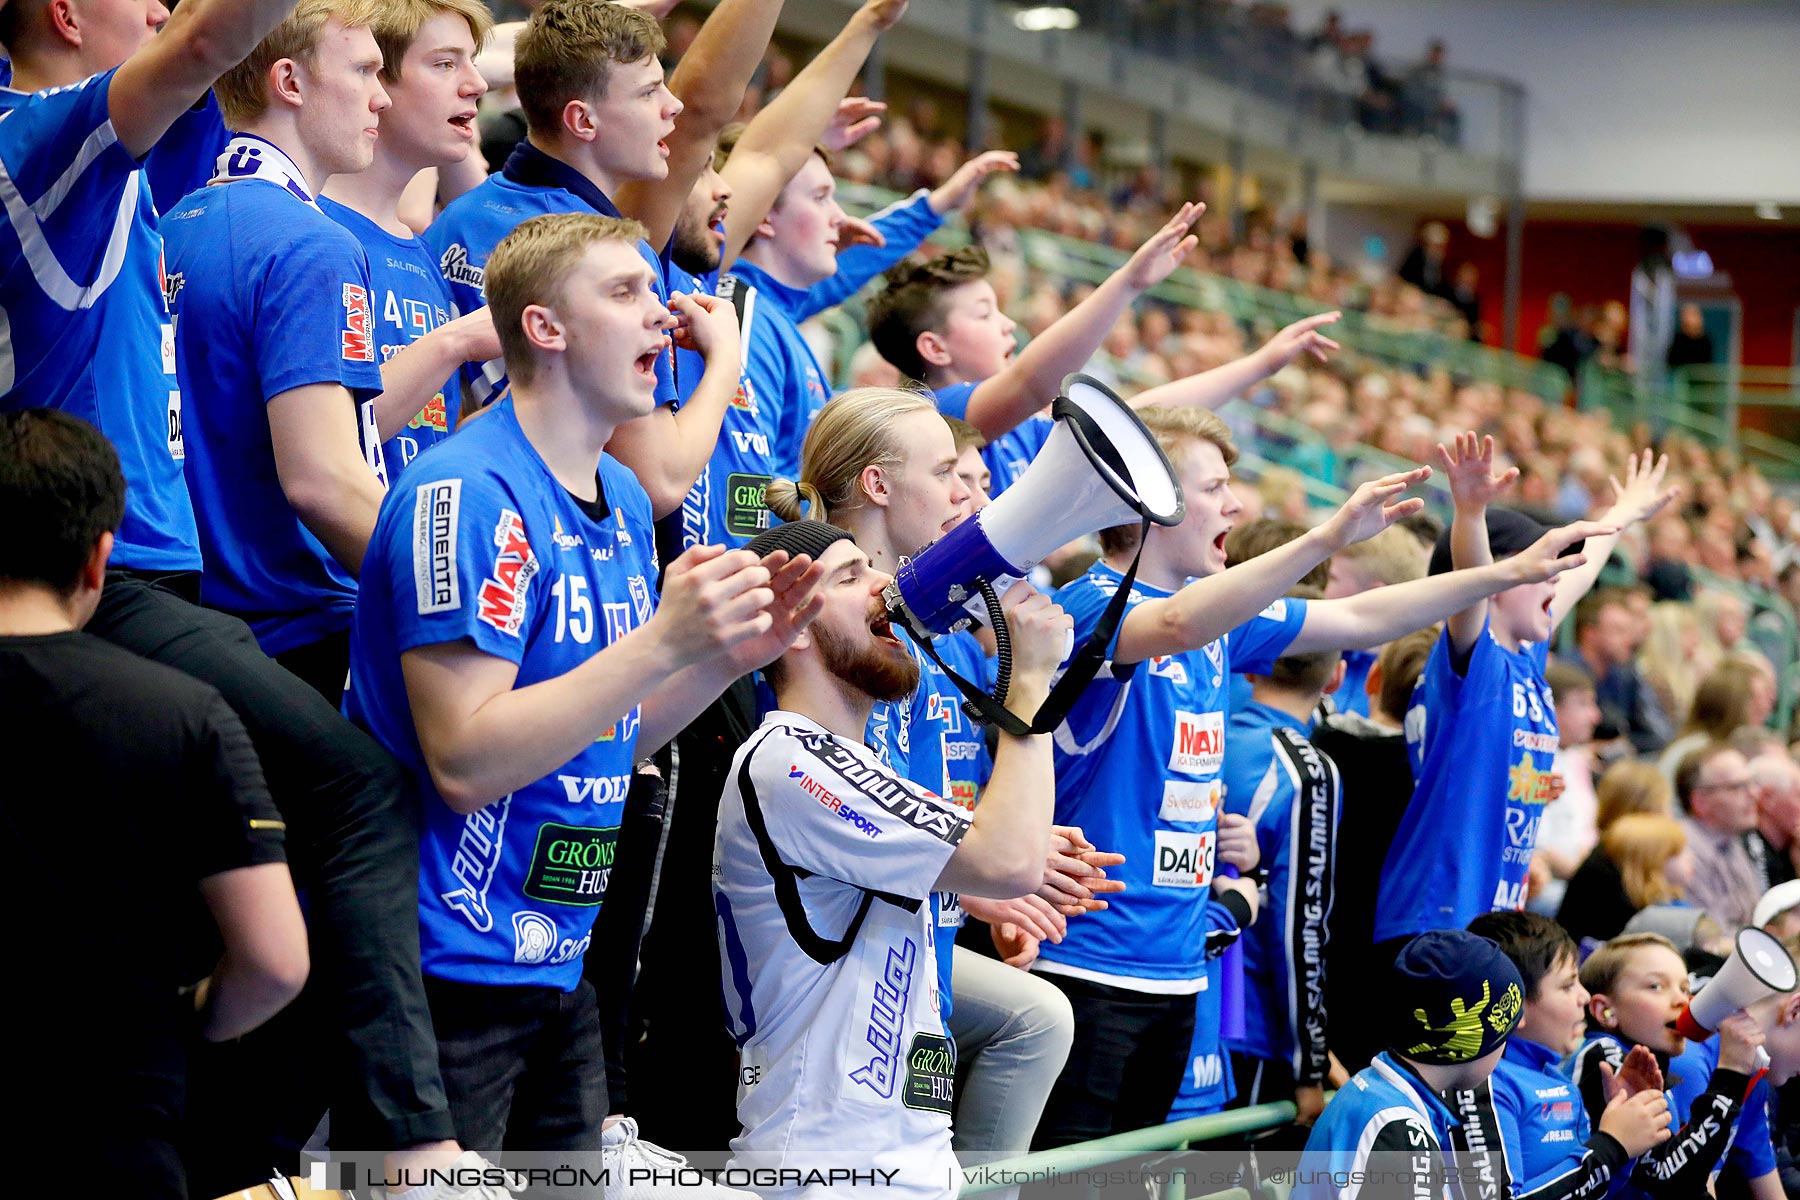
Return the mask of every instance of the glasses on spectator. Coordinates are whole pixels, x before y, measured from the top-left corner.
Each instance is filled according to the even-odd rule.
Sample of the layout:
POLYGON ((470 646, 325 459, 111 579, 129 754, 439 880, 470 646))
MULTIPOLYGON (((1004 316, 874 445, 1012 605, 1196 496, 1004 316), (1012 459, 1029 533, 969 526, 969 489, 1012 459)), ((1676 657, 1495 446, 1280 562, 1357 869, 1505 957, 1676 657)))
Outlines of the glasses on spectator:
POLYGON ((1746 776, 1745 778, 1701 783, 1696 786, 1700 789, 1718 791, 1740 792, 1747 791, 1752 787, 1752 781, 1746 776))

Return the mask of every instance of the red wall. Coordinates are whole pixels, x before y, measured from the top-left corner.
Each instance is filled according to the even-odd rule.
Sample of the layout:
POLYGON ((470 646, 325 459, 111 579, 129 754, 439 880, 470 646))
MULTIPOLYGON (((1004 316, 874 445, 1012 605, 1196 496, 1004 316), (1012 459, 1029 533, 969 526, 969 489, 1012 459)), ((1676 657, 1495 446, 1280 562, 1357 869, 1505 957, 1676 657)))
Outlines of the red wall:
MULTIPOLYGON (((1749 366, 1792 367, 1795 309, 1800 306, 1800 232, 1791 227, 1684 226, 1696 247, 1711 255, 1716 272, 1728 274, 1742 310, 1742 364, 1749 366)), ((1628 298, 1630 274, 1637 260, 1638 225, 1530 219, 1526 223, 1518 351, 1534 354, 1536 334, 1545 322, 1551 294, 1565 291, 1577 305, 1628 298)), ((1458 224, 1452 224, 1451 261, 1473 260, 1480 268, 1484 319, 1490 329, 1490 343, 1499 344, 1503 328, 1505 236, 1478 240, 1458 224)))

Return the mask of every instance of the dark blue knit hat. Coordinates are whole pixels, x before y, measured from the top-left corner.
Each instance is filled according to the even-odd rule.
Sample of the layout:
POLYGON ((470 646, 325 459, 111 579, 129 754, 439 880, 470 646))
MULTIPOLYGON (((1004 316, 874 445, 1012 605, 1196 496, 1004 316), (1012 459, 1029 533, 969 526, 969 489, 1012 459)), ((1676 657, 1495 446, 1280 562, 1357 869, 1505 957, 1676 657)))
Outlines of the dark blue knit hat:
POLYGON ((1472 1062, 1502 1046, 1522 1014, 1524 991, 1520 972, 1494 941, 1460 930, 1437 930, 1418 935, 1405 946, 1395 961, 1395 1020, 1392 1048, 1405 1057, 1426 1064, 1448 1065, 1472 1062))

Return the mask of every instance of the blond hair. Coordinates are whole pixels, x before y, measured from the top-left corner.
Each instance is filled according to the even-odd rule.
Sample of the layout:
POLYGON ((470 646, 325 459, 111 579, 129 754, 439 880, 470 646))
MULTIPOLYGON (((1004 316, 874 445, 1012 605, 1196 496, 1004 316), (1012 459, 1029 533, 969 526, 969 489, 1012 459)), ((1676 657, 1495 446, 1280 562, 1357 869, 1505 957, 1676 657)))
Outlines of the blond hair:
POLYGON ((563 109, 573 100, 604 97, 612 67, 634 64, 664 51, 666 40, 655 20, 639 10, 608 0, 547 0, 531 17, 515 45, 515 86, 531 133, 552 134, 561 127, 563 109))
POLYGON ((579 266, 589 245, 614 239, 634 248, 646 235, 640 223, 583 212, 537 216, 521 223, 497 245, 486 263, 484 291, 510 376, 516 382, 530 383, 538 366, 536 350, 524 333, 521 317, 528 306, 559 303, 567 277, 579 266))
POLYGON ((861 474, 870 466, 895 467, 904 461, 891 432, 897 419, 915 412, 937 412, 934 400, 923 393, 901 389, 862 388, 849 390, 827 403, 817 414, 802 443, 800 480, 773 479, 766 488, 765 504, 784 521, 800 520, 803 515, 814 520, 833 521, 838 514, 861 507, 865 501, 860 489, 861 474))
POLYGON ((1633 815, 1650 815, 1669 816, 1672 811, 1672 792, 1668 777, 1655 765, 1644 761, 1626 760, 1614 764, 1606 770, 1596 785, 1596 831, 1603 834, 1620 820, 1633 815))
POLYGON ((945 414, 944 419, 952 433, 957 453, 959 457, 971 449, 979 450, 988 446, 988 440, 981 430, 968 421, 945 414))
POLYGON ((1673 902, 1681 897, 1681 890, 1665 873, 1665 866, 1686 848, 1687 833, 1678 821, 1668 815, 1640 813, 1619 817, 1600 839, 1603 851, 1619 870, 1625 895, 1637 909, 1673 902))
POLYGON ((1402 527, 1393 526, 1372 537, 1353 544, 1337 552, 1336 557, 1355 566, 1372 585, 1391 586, 1426 577, 1429 563, 1429 552, 1417 537, 1402 527))
POLYGON ((244 60, 221 76, 213 87, 227 128, 239 129, 263 115, 269 107, 268 73, 278 61, 293 60, 312 68, 321 36, 328 22, 335 19, 345 28, 372 28, 385 10, 383 0, 299 0, 286 19, 263 39, 244 60))
MULTIPOLYGON (((1238 460, 1239 452, 1224 421, 1211 411, 1199 408, 1154 406, 1138 410, 1137 415, 1178 470, 1196 443, 1207 442, 1217 447, 1228 469, 1238 460)), ((1100 530, 1099 537, 1103 554, 1110 555, 1133 552, 1137 547, 1141 536, 1141 525, 1135 523, 1100 530)))
POLYGON ((1658 947, 1680 956, 1680 952, 1671 940, 1661 934, 1647 933, 1631 933, 1613 938, 1594 951, 1582 964, 1579 974, 1581 985, 1591 994, 1610 994, 1627 966, 1634 951, 1649 947, 1658 947))
POLYGON ((371 28, 383 56, 382 78, 393 83, 400 79, 405 55, 409 52, 425 24, 441 15, 454 15, 467 22, 477 53, 486 45, 495 21, 484 0, 385 0, 371 28))

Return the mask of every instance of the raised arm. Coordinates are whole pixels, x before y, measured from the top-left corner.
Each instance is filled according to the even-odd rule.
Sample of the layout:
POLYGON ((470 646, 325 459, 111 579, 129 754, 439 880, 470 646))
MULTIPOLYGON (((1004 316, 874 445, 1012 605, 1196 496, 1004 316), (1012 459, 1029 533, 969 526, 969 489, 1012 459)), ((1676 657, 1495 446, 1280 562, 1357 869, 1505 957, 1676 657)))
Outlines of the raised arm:
POLYGON ((1120 268, 1099 285, 1093 293, 1028 344, 999 374, 979 383, 969 398, 966 417, 991 440, 1021 424, 1056 396, 1066 375, 1079 370, 1098 349, 1117 320, 1141 294, 1168 276, 1199 242, 1189 231, 1206 206, 1188 202, 1120 268))
POLYGON ((178 117, 191 108, 221 76, 244 59, 291 12, 296 0, 183 0, 162 30, 120 66, 110 85, 108 101, 113 127, 121 145, 136 158, 147 154, 178 117))
MULTIPOLYGON (((745 127, 722 173, 734 193, 725 221, 726 240, 721 252, 722 270, 726 270, 744 248, 788 181, 797 173, 823 138, 879 35, 894 25, 906 11, 907 0, 868 0, 850 18, 841 32, 745 127)), ((867 105, 846 127, 846 137, 859 123, 871 120, 883 107, 867 105)))
POLYGON ((1263 346, 1250 354, 1208 371, 1146 390, 1129 400, 1132 408, 1165 407, 1196 407, 1215 409, 1281 370, 1303 354, 1310 353, 1321 362, 1328 361, 1328 352, 1340 349, 1339 344, 1317 331, 1320 327, 1341 319, 1341 313, 1334 311, 1304 318, 1280 330, 1263 346))
POLYGON ((1625 528, 1656 514, 1679 494, 1679 486, 1662 487, 1668 464, 1667 456, 1656 457, 1650 448, 1628 459, 1624 484, 1615 477, 1608 477, 1615 500, 1597 519, 1602 523, 1616 527, 1616 532, 1600 537, 1586 547, 1587 566, 1560 577, 1551 606, 1552 629, 1558 626, 1592 588, 1625 528))
POLYGON ((768 46, 783 0, 723 0, 708 17, 669 80, 670 90, 682 101, 683 109, 668 140, 667 173, 662 180, 634 182, 620 187, 615 198, 621 212, 644 223, 651 246, 661 248, 667 244, 689 194, 715 150, 720 132, 741 107, 745 91, 768 46))
POLYGON ((712 296, 675 294, 669 303, 679 322, 673 334, 677 346, 703 354, 706 370, 690 398, 677 412, 665 406, 617 427, 606 449, 635 473, 651 499, 653 515, 659 520, 676 511, 705 468, 716 447, 726 409, 740 382, 741 352, 735 311, 730 303, 712 296))
MULTIPOLYGON (((1519 475, 1515 467, 1498 476, 1493 474, 1494 443, 1491 437, 1481 438, 1470 432, 1455 436, 1453 450, 1439 443, 1438 453, 1452 492, 1454 511, 1451 533, 1452 564, 1457 571, 1491 564, 1492 560, 1486 525, 1486 508, 1490 501, 1505 491, 1519 475)), ((1452 648, 1460 661, 1471 652, 1487 621, 1486 591, 1467 606, 1449 617, 1447 626, 1452 648)))
POLYGON ((1587 561, 1585 554, 1562 555, 1569 546, 1584 537, 1605 536, 1612 527, 1593 522, 1580 522, 1549 531, 1528 549, 1501 562, 1455 570, 1439 575, 1384 587, 1343 599, 1310 602, 1302 628, 1287 653, 1301 654, 1330 649, 1344 650, 1373 648, 1477 606, 1484 607, 1487 597, 1512 587, 1557 578, 1587 561))
POLYGON ((1286 592, 1319 563, 1346 546, 1365 539, 1424 506, 1418 498, 1388 503, 1406 489, 1430 477, 1429 466, 1364 483, 1328 521, 1282 546, 1212 576, 1188 584, 1171 597, 1149 600, 1134 607, 1123 620, 1112 660, 1122 665, 1200 648, 1245 622, 1286 592))

